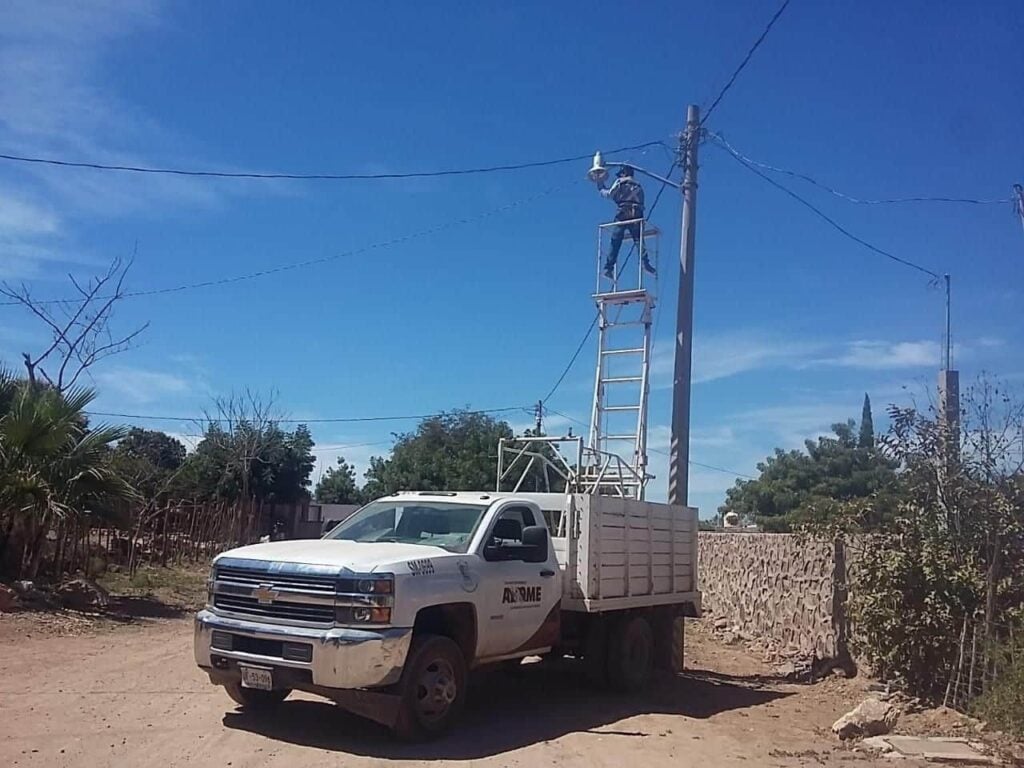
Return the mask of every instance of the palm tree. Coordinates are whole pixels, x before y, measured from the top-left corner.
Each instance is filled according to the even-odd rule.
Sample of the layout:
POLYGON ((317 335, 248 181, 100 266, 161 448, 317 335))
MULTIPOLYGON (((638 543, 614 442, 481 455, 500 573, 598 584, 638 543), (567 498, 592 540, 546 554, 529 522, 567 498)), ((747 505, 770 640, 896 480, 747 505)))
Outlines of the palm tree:
POLYGON ((111 469, 109 458, 111 445, 126 434, 123 428, 103 425, 90 429, 85 411, 96 395, 93 389, 76 387, 63 393, 14 378, 9 371, 0 369, 0 563, 15 574, 34 578, 40 565, 46 534, 58 521, 77 518, 87 511, 109 509, 118 503, 135 497, 135 490, 111 469))

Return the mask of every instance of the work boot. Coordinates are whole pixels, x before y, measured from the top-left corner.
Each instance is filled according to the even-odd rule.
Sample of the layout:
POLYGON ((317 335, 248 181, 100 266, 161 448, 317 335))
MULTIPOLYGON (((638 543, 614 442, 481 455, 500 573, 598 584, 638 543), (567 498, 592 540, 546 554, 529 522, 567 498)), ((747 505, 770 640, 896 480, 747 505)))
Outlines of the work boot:
POLYGON ((654 267, 646 257, 644 257, 642 264, 644 271, 652 275, 656 275, 656 271, 654 267))
POLYGON ((615 280, 615 268, 613 264, 606 264, 603 270, 603 274, 607 279, 611 280, 615 280))

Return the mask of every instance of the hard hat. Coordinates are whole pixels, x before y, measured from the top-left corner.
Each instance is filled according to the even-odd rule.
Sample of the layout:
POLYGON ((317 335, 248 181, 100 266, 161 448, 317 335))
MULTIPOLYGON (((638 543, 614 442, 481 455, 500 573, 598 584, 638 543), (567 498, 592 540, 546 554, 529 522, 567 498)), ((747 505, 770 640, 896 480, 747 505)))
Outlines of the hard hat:
POLYGON ((618 177, 632 177, 634 174, 634 170, 631 166, 627 165, 622 165, 617 174, 618 177))

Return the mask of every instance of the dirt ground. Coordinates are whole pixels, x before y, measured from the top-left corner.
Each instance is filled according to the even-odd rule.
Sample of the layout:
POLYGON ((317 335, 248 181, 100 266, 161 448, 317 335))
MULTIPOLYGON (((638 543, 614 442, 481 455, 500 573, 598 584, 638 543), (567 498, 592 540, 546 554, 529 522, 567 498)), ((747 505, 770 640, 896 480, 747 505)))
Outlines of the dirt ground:
POLYGON ((865 681, 832 678, 816 685, 791 684, 771 678, 770 670, 740 647, 721 645, 698 625, 687 630, 687 672, 633 698, 598 693, 584 686, 573 663, 526 664, 512 675, 498 672, 477 674, 462 727, 444 740, 423 745, 394 744, 384 730, 311 696, 293 694, 275 715, 259 717, 238 712, 222 689, 211 686, 192 661, 190 616, 186 608, 151 609, 144 603, 130 623, 79 618, 78 623, 29 615, 0 615, 0 765, 27 768, 41 766, 154 766, 313 767, 364 766, 383 764, 493 766, 702 766, 867 766, 892 764, 840 745, 829 730, 832 721, 862 700, 865 681))

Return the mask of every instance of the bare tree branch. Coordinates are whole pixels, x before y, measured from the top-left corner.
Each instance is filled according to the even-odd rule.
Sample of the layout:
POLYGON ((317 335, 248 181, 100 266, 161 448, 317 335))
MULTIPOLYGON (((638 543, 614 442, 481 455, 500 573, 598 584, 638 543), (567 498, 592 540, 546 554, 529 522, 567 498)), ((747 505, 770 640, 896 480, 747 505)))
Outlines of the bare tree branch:
POLYGON ((34 299, 27 285, 14 287, 6 283, 0 283, 0 293, 25 307, 47 327, 52 337, 51 343, 38 355, 22 353, 30 382, 35 385, 38 374, 51 386, 62 392, 73 386, 87 370, 104 358, 130 349, 134 340, 149 327, 146 323, 126 334, 115 336, 110 328, 117 303, 124 298, 124 282, 134 259, 125 260, 114 258, 105 272, 83 283, 72 275, 67 276, 80 296, 80 301, 60 305, 60 314, 54 314, 34 299), (50 357, 60 358, 55 377, 49 376, 41 366, 50 357), (106 290, 112 283, 112 293, 106 290))

